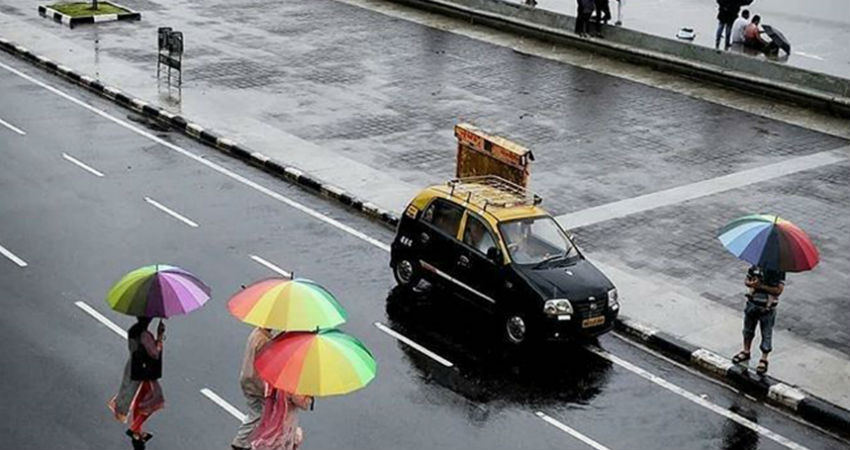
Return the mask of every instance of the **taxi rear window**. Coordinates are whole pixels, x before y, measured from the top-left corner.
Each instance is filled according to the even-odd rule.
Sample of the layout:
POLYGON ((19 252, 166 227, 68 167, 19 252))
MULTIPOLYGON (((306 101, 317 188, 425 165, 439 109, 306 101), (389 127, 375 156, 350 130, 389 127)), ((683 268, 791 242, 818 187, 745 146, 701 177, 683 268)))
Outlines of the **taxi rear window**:
POLYGON ((422 220, 433 225, 434 227, 447 234, 454 237, 457 233, 463 212, 461 208, 451 203, 441 199, 437 199, 426 209, 422 216, 422 220))

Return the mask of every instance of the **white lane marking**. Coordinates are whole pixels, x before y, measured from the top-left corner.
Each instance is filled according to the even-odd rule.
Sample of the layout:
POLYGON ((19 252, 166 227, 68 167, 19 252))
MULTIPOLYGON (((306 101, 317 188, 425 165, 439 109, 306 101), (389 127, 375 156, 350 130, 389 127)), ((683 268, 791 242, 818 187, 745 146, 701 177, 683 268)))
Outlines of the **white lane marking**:
POLYGON ((279 274, 286 278, 292 278, 293 274, 266 260, 258 256, 254 255, 249 255, 251 259, 258 263, 279 274))
POLYGON ((21 267, 27 267, 28 263, 1 245, 0 246, 0 254, 2 254, 16 264, 21 267))
POLYGON ((2 125, 22 136, 27 134, 23 130, 1 119, 0 120, 0 125, 2 125))
POLYGON ((160 210, 184 223, 190 227, 197 228, 198 224, 184 216, 171 209, 156 201, 148 197, 144 197, 145 201, 160 210))
POLYGON ((375 327, 387 334, 391 336, 422 353, 446 367, 453 367, 453 363, 438 355, 417 343, 379 322, 374 322, 375 327))
POLYGON ((127 340, 127 335, 126 331, 96 310, 86 303, 82 301, 76 301, 75 305, 82 310, 114 332, 124 339, 127 340))
POLYGON ((824 60, 824 58, 817 55, 807 53, 798 51, 795 51, 794 54, 822 61, 824 60))
POLYGON ((556 217, 558 221, 564 228, 569 229, 590 225, 666 206, 672 205, 773 179, 779 177, 848 160, 849 146, 803 156, 790 158, 780 162, 737 172, 689 184, 588 208, 556 217))
POLYGON ((0 62, 0 67, 27 80, 100 116, 200 163, 216 171, 312 217, 335 227, 376 247, 388 252, 390 249, 389 245, 379 241, 337 220, 327 216, 294 200, 288 198, 215 163, 160 138, 144 130, 96 108, 62 91, 0 62))
POLYGON ((200 389, 201 394, 205 396, 241 422, 244 422, 247 416, 231 404, 214 392, 207 388, 200 389))
POLYGON ((62 155, 63 158, 72 163, 94 175, 98 177, 103 177, 104 175, 103 173, 97 170, 77 159, 63 152, 62 155))
POLYGON ((567 433, 597 450, 609 450, 608 448, 590 438, 574 429, 551 417, 540 411, 536 411, 535 415, 555 427, 567 433))
POLYGON ((792 450, 808 450, 808 448, 772 431, 740 415, 713 403, 639 367, 608 352, 599 348, 588 346, 588 350, 607 360, 636 374, 669 391, 739 424, 768 438, 792 450))

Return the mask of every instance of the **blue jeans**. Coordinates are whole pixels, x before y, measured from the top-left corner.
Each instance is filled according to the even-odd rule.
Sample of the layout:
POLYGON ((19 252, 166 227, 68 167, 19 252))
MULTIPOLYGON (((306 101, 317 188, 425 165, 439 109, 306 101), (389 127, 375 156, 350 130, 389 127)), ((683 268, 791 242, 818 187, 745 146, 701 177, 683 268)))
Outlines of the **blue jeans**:
POLYGON ((732 23, 724 23, 718 20, 718 26, 716 32, 716 40, 715 47, 719 48, 721 38, 724 34, 725 29, 725 48, 729 48, 731 44, 731 35, 732 23))
POLYGON ((775 307, 769 308, 747 301, 744 313, 743 337, 746 341, 751 342, 755 335, 756 326, 759 326, 761 331, 761 339, 760 348, 763 353, 769 353, 772 349, 772 333, 775 321, 776 313, 775 307))

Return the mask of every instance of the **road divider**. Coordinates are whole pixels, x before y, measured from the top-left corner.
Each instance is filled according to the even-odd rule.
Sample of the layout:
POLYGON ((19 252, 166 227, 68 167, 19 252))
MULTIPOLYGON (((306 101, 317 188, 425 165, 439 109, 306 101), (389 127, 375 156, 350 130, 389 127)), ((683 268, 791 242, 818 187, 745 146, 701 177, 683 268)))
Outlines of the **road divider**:
POLYGON ((597 450, 609 450, 608 448, 585 435, 540 411, 536 411, 535 415, 556 428, 568 434, 592 447, 597 450))
POLYGON ((62 152, 62 157, 66 160, 88 172, 98 177, 104 177, 104 174, 79 160, 66 153, 62 152))
POLYGON ((394 330, 379 322, 374 322, 375 327, 394 338, 434 360, 444 366, 450 368, 454 366, 453 363, 431 351, 394 330))
POLYGON ((124 339, 127 340, 127 335, 126 331, 106 317, 89 305, 83 301, 76 301, 75 305, 90 316, 124 339))
POLYGON ((19 128, 7 122, 2 119, 0 119, 0 125, 2 125, 7 128, 20 135, 26 135, 26 132, 19 128))
POLYGON ((195 222, 182 215, 158 202, 154 200, 149 197, 144 197, 145 201, 153 206, 187 225, 193 228, 197 228, 199 225, 195 222))
POLYGON ((281 275, 286 278, 293 278, 294 274, 285 270, 274 264, 258 256, 254 255, 249 255, 252 260, 265 267, 281 275))
POLYGON ((235 407, 220 396, 208 388, 204 388, 199 391, 203 395, 220 407, 235 418, 241 422, 244 422, 247 416, 235 407))
POLYGON ((27 262, 22 259, 6 248, 0 244, 0 254, 3 254, 7 258, 16 264, 20 267, 27 267, 27 262))

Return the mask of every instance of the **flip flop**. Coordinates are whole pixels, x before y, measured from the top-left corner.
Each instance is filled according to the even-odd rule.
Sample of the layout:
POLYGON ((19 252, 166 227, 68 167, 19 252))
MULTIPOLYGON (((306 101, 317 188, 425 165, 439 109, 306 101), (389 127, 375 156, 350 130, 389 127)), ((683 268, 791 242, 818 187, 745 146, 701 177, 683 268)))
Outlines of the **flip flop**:
POLYGON ((749 360, 751 356, 750 352, 741 351, 732 358, 732 362, 737 364, 738 363, 744 362, 749 360))
POLYGON ((768 361, 763 359, 759 361, 759 362, 756 369, 756 373, 762 375, 766 373, 768 369, 768 361))

